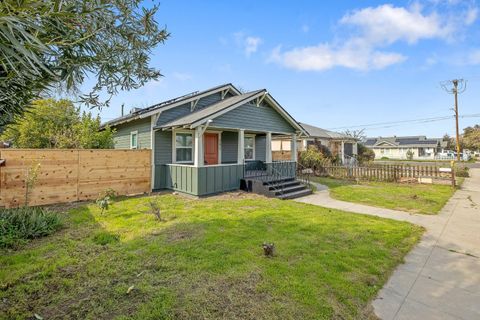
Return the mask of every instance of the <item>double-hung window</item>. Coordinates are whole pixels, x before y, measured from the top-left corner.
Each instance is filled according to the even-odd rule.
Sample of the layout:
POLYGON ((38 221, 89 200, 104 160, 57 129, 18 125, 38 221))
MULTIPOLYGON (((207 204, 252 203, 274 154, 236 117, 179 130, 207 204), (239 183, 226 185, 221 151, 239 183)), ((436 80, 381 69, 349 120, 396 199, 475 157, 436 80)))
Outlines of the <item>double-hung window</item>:
POLYGON ((253 136, 245 136, 244 139, 244 154, 245 160, 254 160, 255 158, 255 137, 253 136))
POLYGON ((193 162, 193 133, 176 133, 175 138, 175 147, 176 163, 188 163, 193 162))
POLYGON ((130 133, 130 148, 133 149, 137 149, 138 147, 138 132, 136 131, 134 131, 130 133))

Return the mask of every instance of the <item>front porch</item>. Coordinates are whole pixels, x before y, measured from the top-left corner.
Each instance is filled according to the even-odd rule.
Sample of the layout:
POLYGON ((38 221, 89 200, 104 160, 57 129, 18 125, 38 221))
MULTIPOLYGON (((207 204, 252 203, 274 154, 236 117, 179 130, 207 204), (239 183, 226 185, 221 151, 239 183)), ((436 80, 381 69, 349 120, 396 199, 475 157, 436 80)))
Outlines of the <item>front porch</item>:
MULTIPOLYGON (((202 196, 240 189, 242 180, 246 178, 265 181, 269 179, 276 179, 281 176, 288 178, 296 178, 296 154, 292 154, 291 160, 282 162, 272 161, 272 136, 279 135, 285 136, 285 133, 263 132, 240 129, 234 130, 226 128, 219 128, 200 126, 193 130, 189 130, 184 128, 159 131, 155 135, 171 135, 171 162, 162 164, 155 160, 154 173, 154 189, 169 189, 197 196, 202 196)), ((297 134, 290 134, 292 147, 296 148, 297 134)))

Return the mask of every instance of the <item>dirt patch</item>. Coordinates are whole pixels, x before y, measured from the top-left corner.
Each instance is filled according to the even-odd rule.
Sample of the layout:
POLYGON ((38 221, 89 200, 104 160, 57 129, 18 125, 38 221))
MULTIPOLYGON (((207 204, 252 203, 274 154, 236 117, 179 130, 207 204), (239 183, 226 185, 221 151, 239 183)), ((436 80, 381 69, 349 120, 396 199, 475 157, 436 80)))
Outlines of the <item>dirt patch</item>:
POLYGON ((265 197, 260 195, 246 192, 242 191, 237 191, 233 192, 229 192, 216 195, 207 198, 210 198, 208 199, 221 200, 242 199, 254 199, 265 198, 265 197))
POLYGON ((166 241, 170 243, 195 239, 200 237, 205 233, 202 227, 198 225, 192 225, 179 224, 165 231, 166 235, 166 241))

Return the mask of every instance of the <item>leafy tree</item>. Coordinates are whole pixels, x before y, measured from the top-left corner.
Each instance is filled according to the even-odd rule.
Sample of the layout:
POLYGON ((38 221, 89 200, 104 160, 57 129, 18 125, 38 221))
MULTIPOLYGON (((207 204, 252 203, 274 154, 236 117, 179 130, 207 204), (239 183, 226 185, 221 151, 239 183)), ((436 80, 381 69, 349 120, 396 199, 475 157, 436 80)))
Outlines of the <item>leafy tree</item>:
POLYGON ((446 133, 443 137, 442 140, 447 142, 446 147, 445 149, 450 150, 454 150, 455 148, 455 139, 451 137, 446 133))
POLYGON ((91 91, 79 97, 81 102, 91 107, 100 107, 107 106, 111 97, 120 90, 128 90, 140 87, 147 82, 161 76, 159 71, 149 66, 151 50, 170 36, 165 28, 160 28, 154 17, 159 5, 148 8, 142 6, 142 0, 82 0, 2 0, 0 4, 0 127, 11 122, 17 114, 21 114, 30 106, 32 101, 46 96, 55 89, 77 94, 85 79, 93 75, 96 81, 91 91), (104 100, 100 99, 100 93, 106 93, 108 98, 104 100))
POLYGON ((375 155, 374 151, 368 148, 364 145, 362 143, 358 143, 357 148, 357 159, 359 163, 365 163, 373 161, 375 159, 375 155))
POLYGON ((31 109, 23 116, 17 116, 14 123, 7 126, 0 139, 13 142, 14 147, 27 148, 113 148, 113 131, 108 127, 100 132, 100 118, 85 112, 81 113, 80 108, 76 108, 70 100, 58 100, 48 99, 35 101, 31 109))
POLYGON ((480 125, 477 124, 476 126, 470 127, 465 128, 461 139, 462 145, 462 147, 467 149, 474 150, 480 150, 480 125))

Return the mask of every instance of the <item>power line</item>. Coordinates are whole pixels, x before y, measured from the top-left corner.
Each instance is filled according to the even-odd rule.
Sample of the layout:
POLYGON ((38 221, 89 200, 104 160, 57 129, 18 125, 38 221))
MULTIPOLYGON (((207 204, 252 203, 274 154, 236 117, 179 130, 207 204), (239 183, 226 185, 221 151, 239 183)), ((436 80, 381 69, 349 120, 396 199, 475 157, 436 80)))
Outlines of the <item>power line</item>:
MULTIPOLYGON (((454 115, 450 115, 448 116, 444 116, 425 118, 417 119, 403 120, 387 122, 382 122, 367 124, 355 125, 339 127, 329 128, 329 130, 349 129, 354 128, 363 128, 368 129, 387 128, 413 123, 420 123, 418 124, 425 123, 434 122, 448 120, 454 118, 454 115)), ((459 118, 473 118, 480 117, 480 113, 475 114, 468 114, 459 116, 459 118)))

